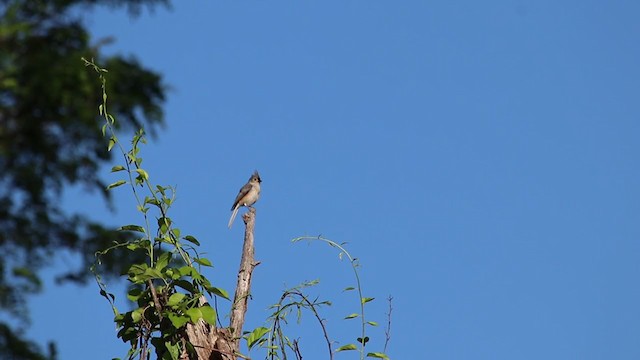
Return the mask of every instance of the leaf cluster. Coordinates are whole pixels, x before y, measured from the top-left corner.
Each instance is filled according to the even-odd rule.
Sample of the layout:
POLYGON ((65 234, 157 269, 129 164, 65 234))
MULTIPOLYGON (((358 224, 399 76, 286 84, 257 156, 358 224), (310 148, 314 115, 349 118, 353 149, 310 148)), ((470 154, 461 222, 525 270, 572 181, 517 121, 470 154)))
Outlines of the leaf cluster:
POLYGON ((102 101, 98 113, 105 119, 101 134, 108 139, 107 151, 116 149, 123 155, 124 163, 113 167, 112 172, 123 174, 123 178, 107 186, 108 191, 128 185, 136 201, 136 207, 142 218, 142 225, 134 224, 122 226, 118 230, 133 233, 134 239, 116 244, 96 253, 97 261, 93 268, 101 293, 110 303, 114 312, 119 338, 131 345, 128 358, 147 359, 153 351, 160 359, 178 359, 186 354, 193 355, 194 349, 185 339, 186 326, 202 321, 215 328, 217 320, 217 311, 206 302, 205 294, 229 299, 227 292, 214 286, 202 272, 201 267, 211 267, 212 262, 197 252, 198 240, 190 235, 182 236, 179 228, 175 227, 169 213, 175 199, 175 190, 171 187, 152 184, 148 171, 143 168, 143 159, 140 155, 141 145, 146 143, 145 132, 141 129, 134 134, 130 148, 126 149, 116 135, 115 118, 108 112, 106 70, 97 66, 93 61, 83 59, 86 65, 97 72, 102 84, 102 101), (109 292, 99 272, 102 256, 113 252, 141 254, 142 261, 131 263, 124 275, 130 285, 126 298, 133 304, 133 309, 121 314, 115 306, 115 295, 109 292))
POLYGON ((344 319, 347 320, 359 318, 361 327, 361 333, 356 339, 357 345, 352 343, 344 345, 338 348, 336 352, 356 350, 360 352, 360 359, 364 359, 366 353, 366 357, 388 359, 388 356, 383 352, 366 352, 365 350, 370 339, 367 335, 367 326, 377 327, 378 323, 374 321, 370 321, 366 320, 365 311, 365 305, 376 298, 363 296, 362 286, 358 269, 360 266, 358 259, 352 256, 345 248, 346 243, 341 244, 321 236, 314 237, 304 236, 293 239, 292 242, 298 242, 303 240, 314 241, 319 241, 339 250, 338 256, 340 259, 347 258, 352 269, 356 283, 355 287, 351 286, 344 289, 343 291, 348 292, 355 291, 358 295, 360 312, 347 315, 344 319))
MULTIPOLYGON (((267 350, 267 359, 275 360, 286 359, 290 356, 294 356, 298 360, 302 359, 302 353, 299 345, 299 341, 286 332, 285 327, 293 313, 297 322, 301 321, 303 312, 310 312, 322 331, 322 335, 327 346, 328 358, 333 359, 335 353, 347 351, 358 351, 360 359, 371 358, 389 359, 388 355, 384 352, 390 336, 388 328, 385 333, 387 337, 383 352, 367 352, 366 348, 370 340, 367 328, 379 326, 377 322, 368 320, 365 316, 365 305, 376 299, 364 296, 360 280, 358 259, 351 256, 343 245, 322 237, 310 237, 306 236, 293 239, 293 243, 304 240, 319 241, 338 249, 340 259, 345 257, 349 260, 356 282, 355 286, 345 287, 344 292, 357 292, 359 312, 355 312, 345 316, 343 320, 350 321, 356 318, 360 320, 360 332, 356 339, 355 343, 349 343, 334 350, 332 341, 328 333, 329 331, 320 313, 322 307, 331 305, 331 301, 321 301, 317 298, 312 299, 305 292, 307 288, 318 284, 317 280, 304 283, 291 289, 284 291, 279 301, 271 308, 275 310, 268 318, 269 327, 259 327, 245 334, 248 349, 259 346, 267 350)), ((388 325, 390 329, 390 319, 388 325)))
MULTIPOLYGON (((162 83, 160 75, 145 68, 133 58, 102 55, 101 48, 107 41, 92 44, 90 35, 81 17, 82 12, 95 5, 127 8, 131 14, 136 14, 145 6, 168 5, 168 0, 0 0, 0 252, 0 310, 12 320, 19 319, 22 326, 13 325, 0 335, 0 358, 16 356, 11 348, 1 344, 16 344, 18 340, 28 342, 19 336, 20 328, 28 322, 27 296, 42 290, 39 272, 57 259, 61 252, 80 260, 78 267, 70 267, 56 277, 60 281, 85 282, 90 276, 88 270, 95 251, 115 241, 121 242, 131 238, 129 233, 116 231, 84 215, 67 212, 60 206, 63 190, 73 186, 102 194, 108 203, 109 198, 102 180, 97 176, 99 167, 111 157, 97 128, 95 78, 77 64, 81 56, 96 58, 110 67, 112 79, 117 79, 113 91, 119 95, 112 99, 112 112, 120 117, 123 128, 144 125, 153 133, 163 124, 162 104, 165 98, 166 87, 162 83)), ((105 274, 120 274, 123 265, 136 260, 128 254, 123 257, 104 256, 103 263, 105 274)), ((20 357, 27 359, 35 357, 25 355, 20 357)))

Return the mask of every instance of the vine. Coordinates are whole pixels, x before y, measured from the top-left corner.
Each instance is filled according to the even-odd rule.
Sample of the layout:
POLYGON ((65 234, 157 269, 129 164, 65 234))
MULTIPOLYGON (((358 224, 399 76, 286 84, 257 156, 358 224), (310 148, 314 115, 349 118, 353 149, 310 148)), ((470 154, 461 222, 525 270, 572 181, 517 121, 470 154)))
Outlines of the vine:
POLYGON ((126 359, 148 359, 154 351, 159 359, 179 359, 183 354, 194 355, 194 348, 184 339, 185 324, 202 321, 216 327, 217 311, 208 304, 199 302, 204 294, 230 299, 226 291, 213 285, 202 272, 202 267, 212 267, 211 261, 199 255, 196 249, 200 242, 192 235, 182 236, 179 228, 175 227, 168 213, 175 201, 175 191, 174 187, 156 185, 151 182, 149 173, 142 167, 143 159, 140 155, 141 145, 146 143, 145 133, 142 128, 133 135, 130 149, 126 150, 116 134, 116 120, 108 111, 108 96, 106 90, 106 69, 101 68, 92 61, 83 58, 84 65, 96 71, 101 83, 102 101, 97 110, 103 119, 102 134, 108 139, 107 151, 119 150, 123 157, 123 164, 112 166, 111 173, 124 173, 124 178, 107 185, 109 191, 128 184, 134 198, 137 210, 141 215, 143 225, 131 224, 122 226, 118 230, 133 234, 131 240, 119 243, 96 253, 96 261, 91 269, 94 274, 102 296, 107 299, 114 313, 114 320, 118 329, 117 336, 131 345, 126 359), (102 256, 115 251, 143 252, 145 262, 131 264, 124 275, 130 284, 127 293, 127 299, 134 304, 134 309, 121 313, 115 305, 115 295, 108 291, 99 271, 102 256), (154 214, 155 224, 150 220, 154 214))

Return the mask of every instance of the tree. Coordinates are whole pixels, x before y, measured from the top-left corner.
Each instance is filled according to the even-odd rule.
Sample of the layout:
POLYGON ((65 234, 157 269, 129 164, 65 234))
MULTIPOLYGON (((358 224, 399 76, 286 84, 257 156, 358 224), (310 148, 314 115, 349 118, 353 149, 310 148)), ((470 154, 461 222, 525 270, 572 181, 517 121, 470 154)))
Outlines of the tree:
POLYGON ((305 294, 305 289, 316 284, 318 281, 307 282, 285 291, 278 302, 270 308, 274 311, 267 319, 268 327, 260 326, 250 331, 243 328, 251 293, 252 274, 259 262, 254 259, 254 229, 256 210, 252 206, 242 217, 246 226, 243 247, 235 292, 230 306, 229 325, 222 325, 218 301, 231 300, 227 291, 214 285, 202 271, 204 267, 212 267, 212 261, 202 256, 198 248, 200 244, 196 237, 184 234, 179 228, 175 227, 170 215, 176 196, 174 187, 155 184, 142 164, 141 145, 146 143, 145 132, 141 129, 135 132, 129 146, 120 141, 115 130, 116 119, 108 110, 106 86, 108 71, 85 59, 85 65, 95 70, 101 81, 103 94, 101 103, 98 108, 104 122, 101 133, 109 140, 107 148, 124 156, 110 171, 120 174, 120 179, 108 185, 106 189, 128 188, 135 201, 140 217, 139 222, 130 221, 119 230, 135 232, 136 236, 126 241, 116 243, 97 252, 97 261, 92 269, 102 296, 109 302, 113 312, 119 338, 131 346, 125 358, 145 360, 152 358, 177 360, 192 359, 225 360, 246 359, 241 344, 245 342, 247 351, 257 347, 264 350, 268 359, 285 359, 290 356, 303 360, 298 339, 286 334, 285 329, 290 317, 295 316, 300 321, 302 312, 311 313, 319 325, 328 351, 328 359, 333 359, 334 352, 356 351, 360 359, 371 358, 389 359, 385 352, 390 338, 390 306, 383 352, 368 352, 366 347, 370 340, 367 328, 379 326, 365 316, 365 305, 375 299, 364 296, 359 274, 359 261, 349 253, 343 245, 322 237, 299 237, 292 241, 311 240, 323 242, 340 251, 338 258, 348 258, 356 283, 342 290, 356 293, 360 311, 346 316, 344 320, 359 319, 361 329, 356 336, 356 343, 349 343, 334 350, 325 322, 319 312, 320 308, 332 304, 328 301, 320 301, 305 294), (143 254, 143 258, 130 264, 122 276, 128 283, 127 299, 130 303, 130 311, 119 311, 115 304, 116 296, 110 292, 98 269, 102 257, 114 252, 143 254))
MULTIPOLYGON (((59 252, 66 251, 77 255, 81 260, 81 267, 58 275, 60 281, 84 282, 90 274, 87 269, 94 260, 95 251, 114 241, 128 238, 128 233, 117 232, 82 215, 68 213, 58 205, 64 187, 77 186, 102 193, 108 204, 109 196, 102 181, 97 175, 97 170, 111 156, 100 133, 95 104, 100 101, 94 74, 82 67, 81 57, 97 59, 109 69, 113 87, 109 89, 111 112, 117 116, 122 127, 138 128, 143 126, 153 135, 163 122, 162 104, 165 98, 165 90, 160 75, 145 68, 134 59, 119 56, 107 57, 100 54, 100 45, 91 45, 91 38, 76 10, 98 5, 127 8, 133 16, 145 6, 168 5, 168 0, 0 0, 0 252, 0 311, 20 319, 24 325, 28 319, 28 310, 24 306, 26 297, 41 290, 39 271, 51 263, 59 252)), ((30 341, 20 338, 18 330, 0 322, 0 358, 44 359, 56 357, 52 349, 46 357, 30 341)), ((102 270, 109 274, 119 273, 123 263, 130 263, 134 259, 105 257, 102 270)))

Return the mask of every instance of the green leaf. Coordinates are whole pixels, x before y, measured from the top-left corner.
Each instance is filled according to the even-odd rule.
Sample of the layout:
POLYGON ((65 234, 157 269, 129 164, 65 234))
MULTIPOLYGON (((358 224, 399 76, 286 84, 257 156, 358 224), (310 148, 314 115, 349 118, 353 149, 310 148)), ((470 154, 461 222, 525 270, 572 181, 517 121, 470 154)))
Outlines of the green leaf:
POLYGON ((336 350, 336 352, 352 350, 357 350, 357 346, 354 344, 349 344, 342 346, 336 350))
POLYGON ((372 352, 367 354, 367 357, 378 358, 389 360, 389 358, 386 354, 379 352, 372 352))
POLYGON ((155 240, 161 242, 171 244, 175 244, 175 243, 171 237, 165 234, 165 235, 160 238, 155 238, 155 240))
POLYGON ((13 270, 13 275, 17 277, 20 277, 28 281, 33 285, 38 288, 41 286, 41 282, 37 275, 31 270, 25 267, 14 267, 13 270))
POLYGON ((269 328, 263 327, 259 327, 255 329, 246 337, 248 349, 250 350, 263 336, 269 332, 269 328))
POLYGON ((134 323, 138 323, 142 318, 142 313, 143 309, 139 308, 131 312, 132 319, 134 323))
POLYGON ((211 267, 213 266, 210 260, 206 258, 196 258, 194 261, 199 264, 203 266, 207 266, 211 267))
POLYGON ((118 228, 117 230, 120 231, 133 231, 143 233, 145 233, 145 231, 143 227, 138 225, 125 225, 123 226, 118 228))
POLYGON ((183 238, 183 239, 192 243, 198 246, 200 246, 200 244, 196 238, 190 235, 188 235, 183 238))
MULTIPOLYGON (((187 291, 191 293, 193 293, 197 291, 194 286, 191 282, 184 280, 178 279, 173 282, 174 285, 182 288, 187 291)), ((168 272, 173 269, 170 269, 166 272, 168 272)))
POLYGON ((376 298, 371 298, 363 297, 361 301, 362 301, 362 304, 364 304, 374 300, 376 298))
POLYGON ((170 261, 172 256, 172 252, 165 252, 159 256, 157 261, 155 267, 158 271, 162 271, 168 265, 170 261))
POLYGON ((194 270, 192 267, 188 266, 185 265, 185 266, 179 268, 178 271, 181 276, 191 276, 194 271, 194 270))
POLYGON ((365 336, 364 339, 359 337, 357 339, 358 342, 364 345, 369 341, 369 337, 365 336))
POLYGON ((145 280, 150 279, 163 278, 163 276, 157 269, 153 268, 147 268, 144 273, 143 275, 144 275, 145 280))
POLYGON ((104 297, 109 301, 111 302, 115 300, 115 295, 111 293, 109 293, 104 290, 100 290, 100 295, 104 297))
POLYGON ((148 268, 147 264, 142 264, 145 266, 137 265, 133 265, 130 267, 128 272, 129 280, 134 283, 139 284, 151 279, 163 278, 162 274, 153 268, 148 268))
POLYGON ((344 318, 345 319, 351 319, 359 317, 359 314, 355 313, 353 313, 349 315, 344 318))
POLYGON ((125 167, 120 165, 117 165, 112 167, 111 172, 116 172, 125 170, 125 167))
POLYGON ((134 251, 139 249, 144 248, 139 242, 134 242, 136 243, 131 243, 127 244, 126 248, 131 251, 134 251))
POLYGON ((171 219, 166 217, 159 217, 157 221, 159 227, 161 227, 161 231, 162 233, 166 233, 167 229, 171 226, 171 219))
POLYGON ((135 302, 141 297, 144 292, 140 288, 134 287, 135 288, 131 288, 127 293, 127 297, 130 301, 135 302))
POLYGON ((116 138, 112 137, 109 139, 108 146, 108 151, 112 151, 111 150, 116 143, 115 139, 116 138))
POLYGON ((202 318, 202 313, 199 308, 191 308, 187 310, 186 313, 190 318, 191 322, 195 324, 196 322, 202 318))
POLYGON ((120 186, 127 183, 123 180, 119 180, 107 186, 107 190, 120 186))
POLYGON ((216 326, 216 311, 210 306, 206 305, 199 308, 202 314, 202 319, 209 324, 213 326, 216 326))
POLYGON ((227 291, 221 288, 215 287, 209 287, 207 290, 216 295, 225 299, 230 300, 229 295, 227 291))
POLYGON ((159 205, 159 202, 154 198, 147 196, 144 201, 145 204, 159 205))
POLYGON ((187 323, 188 323, 190 318, 187 316, 181 316, 174 313, 169 313, 168 317, 172 324, 175 328, 180 328, 186 324, 187 323))
POLYGON ((127 342, 136 338, 138 334, 138 330, 133 327, 123 327, 117 334, 117 336, 121 338, 124 342, 127 342))
POLYGON ((127 273, 130 275, 140 275, 144 273, 148 267, 147 265, 143 263, 144 264, 132 264, 128 270, 127 273))
POLYGON ((170 355, 172 360, 178 360, 180 357, 180 346, 176 342, 175 344, 170 341, 165 341, 165 346, 168 351, 170 355))
POLYGON ((145 170, 141 169, 136 169, 135 171, 138 173, 141 178, 142 179, 146 181, 149 177, 147 172, 145 170))
POLYGON ((174 306, 180 303, 186 296, 185 294, 179 293, 173 293, 169 298, 167 305, 172 306, 174 306))
POLYGON ((119 314, 115 316, 114 317, 114 322, 118 323, 118 324, 122 323, 124 318, 124 314, 119 314))
POLYGON ((315 279, 313 280, 304 282, 304 283, 300 285, 304 287, 309 287, 314 286, 318 284, 319 284, 320 280, 319 279, 315 279))
POLYGON ((373 321, 367 321, 367 325, 368 324, 372 326, 378 326, 378 323, 373 321))
POLYGON ((348 287, 344 289, 343 292, 346 291, 351 291, 356 289, 353 287, 348 287))

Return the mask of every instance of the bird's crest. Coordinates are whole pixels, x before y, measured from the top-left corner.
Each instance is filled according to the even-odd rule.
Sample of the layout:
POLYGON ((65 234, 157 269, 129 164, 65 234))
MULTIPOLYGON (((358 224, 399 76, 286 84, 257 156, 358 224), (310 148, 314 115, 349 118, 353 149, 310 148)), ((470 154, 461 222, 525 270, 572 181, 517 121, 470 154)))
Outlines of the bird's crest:
POLYGON ((252 176, 252 178, 256 178, 260 183, 262 182, 259 174, 257 170, 255 170, 252 176))

